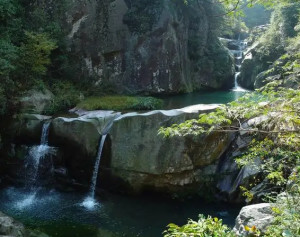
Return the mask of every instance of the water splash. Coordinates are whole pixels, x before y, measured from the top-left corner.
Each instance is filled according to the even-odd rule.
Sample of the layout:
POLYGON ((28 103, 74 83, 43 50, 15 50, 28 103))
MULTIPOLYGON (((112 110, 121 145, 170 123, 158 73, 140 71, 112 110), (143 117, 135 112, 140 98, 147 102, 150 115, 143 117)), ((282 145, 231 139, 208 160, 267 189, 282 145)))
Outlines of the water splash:
POLYGON ((98 174, 100 162, 104 144, 106 139, 107 134, 103 135, 102 135, 98 150, 95 164, 90 188, 90 192, 89 194, 84 200, 81 204, 81 206, 85 207, 87 209, 91 210, 95 209, 95 207, 99 205, 95 199, 95 193, 97 181, 98 174))
POLYGON ((15 205, 16 209, 21 210, 22 210, 30 206, 35 202, 36 196, 37 193, 35 192, 31 193, 30 193, 25 196, 26 197, 21 200, 16 202, 15 205))

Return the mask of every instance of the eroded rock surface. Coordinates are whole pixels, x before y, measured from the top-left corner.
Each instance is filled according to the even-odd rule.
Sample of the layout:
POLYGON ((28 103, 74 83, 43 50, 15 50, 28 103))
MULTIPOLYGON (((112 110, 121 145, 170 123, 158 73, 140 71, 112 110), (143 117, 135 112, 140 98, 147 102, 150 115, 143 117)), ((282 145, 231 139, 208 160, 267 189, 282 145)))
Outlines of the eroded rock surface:
POLYGON ((73 1, 67 13, 67 20, 66 29, 69 33, 67 38, 71 54, 75 54, 80 63, 81 76, 94 78, 96 85, 108 86, 118 92, 147 94, 189 92, 200 88, 207 87, 216 89, 233 85, 233 76, 234 72, 233 59, 217 38, 214 32, 215 27, 210 18, 215 10, 213 4, 204 1, 199 4, 192 2, 187 5, 182 1, 156 0, 152 1, 140 0, 126 1, 128 0, 100 1, 93 0, 91 1, 73 1))

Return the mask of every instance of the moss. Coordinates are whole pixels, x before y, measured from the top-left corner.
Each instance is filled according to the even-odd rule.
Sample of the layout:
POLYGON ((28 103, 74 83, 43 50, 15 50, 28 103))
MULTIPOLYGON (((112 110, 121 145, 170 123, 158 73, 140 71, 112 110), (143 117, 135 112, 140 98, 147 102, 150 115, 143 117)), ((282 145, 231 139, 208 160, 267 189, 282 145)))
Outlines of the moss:
POLYGON ((96 110, 100 109, 107 110, 149 110, 158 109, 162 107, 162 100, 156 98, 150 97, 143 97, 121 96, 104 96, 102 97, 90 97, 79 103, 76 107, 81 109, 92 110, 96 110))

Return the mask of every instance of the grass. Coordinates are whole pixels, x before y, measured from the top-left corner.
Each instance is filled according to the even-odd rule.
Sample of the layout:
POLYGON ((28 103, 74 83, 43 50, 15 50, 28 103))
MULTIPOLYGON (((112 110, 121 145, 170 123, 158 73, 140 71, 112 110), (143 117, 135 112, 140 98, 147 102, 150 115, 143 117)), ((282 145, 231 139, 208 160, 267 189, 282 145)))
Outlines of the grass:
POLYGON ((152 97, 143 97, 123 96, 105 96, 101 97, 89 97, 84 100, 77 105, 76 107, 80 109, 91 110, 153 110, 162 108, 163 103, 162 100, 152 97))

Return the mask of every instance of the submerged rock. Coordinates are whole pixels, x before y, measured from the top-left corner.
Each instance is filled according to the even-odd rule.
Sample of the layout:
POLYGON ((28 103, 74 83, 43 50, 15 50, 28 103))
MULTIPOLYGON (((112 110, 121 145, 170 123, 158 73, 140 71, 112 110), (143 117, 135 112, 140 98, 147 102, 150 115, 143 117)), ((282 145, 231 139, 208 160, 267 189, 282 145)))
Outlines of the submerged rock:
POLYGON ((236 223, 234 229, 234 230, 238 236, 243 236, 247 233, 245 230, 245 226, 251 227, 254 226, 260 231, 263 233, 265 232, 268 225, 270 225, 274 218, 273 215, 271 208, 271 204, 267 203, 263 203, 259 204, 251 205, 243 207, 238 216, 236 219, 236 223))

